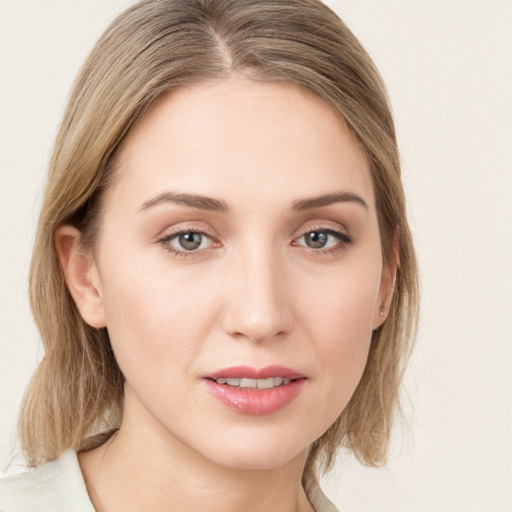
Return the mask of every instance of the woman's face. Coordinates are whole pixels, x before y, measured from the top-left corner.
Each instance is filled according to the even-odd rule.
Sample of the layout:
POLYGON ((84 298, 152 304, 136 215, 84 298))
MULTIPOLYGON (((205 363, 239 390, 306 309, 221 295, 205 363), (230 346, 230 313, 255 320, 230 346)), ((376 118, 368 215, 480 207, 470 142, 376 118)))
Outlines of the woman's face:
POLYGON ((151 434, 165 443, 231 468, 272 468, 304 455, 309 445, 329 428, 347 404, 363 372, 373 330, 381 323, 380 309, 390 291, 390 274, 383 265, 369 164, 341 122, 324 102, 292 85, 256 83, 234 78, 186 88, 158 102, 141 120, 127 138, 119 155, 116 179, 105 192, 99 237, 92 252, 92 281, 101 299, 101 323, 107 326, 115 355, 126 380, 125 424, 151 434))

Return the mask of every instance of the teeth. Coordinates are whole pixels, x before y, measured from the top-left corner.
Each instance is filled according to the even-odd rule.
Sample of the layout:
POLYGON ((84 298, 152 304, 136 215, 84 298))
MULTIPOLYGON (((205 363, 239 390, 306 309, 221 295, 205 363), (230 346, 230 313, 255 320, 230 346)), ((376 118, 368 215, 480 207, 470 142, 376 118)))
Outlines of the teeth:
POLYGON ((249 388, 256 389, 257 387, 257 381, 256 379, 242 378, 239 383, 240 387, 243 388, 249 388))
POLYGON ((270 378, 266 379, 258 379, 256 382, 257 386, 255 386, 259 389, 268 389, 273 388, 273 387, 282 385, 282 379, 280 378, 270 378))
POLYGON ((280 386, 285 385, 291 382, 291 379, 279 377, 262 379, 240 378, 220 378, 216 380, 217 383, 247 389, 269 389, 280 386))

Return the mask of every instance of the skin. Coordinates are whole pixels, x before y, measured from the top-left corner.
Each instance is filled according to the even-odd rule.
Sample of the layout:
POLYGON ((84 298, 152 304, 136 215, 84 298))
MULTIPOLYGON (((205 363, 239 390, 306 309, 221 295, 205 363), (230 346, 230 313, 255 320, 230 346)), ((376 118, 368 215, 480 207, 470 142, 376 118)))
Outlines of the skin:
POLYGON ((115 180, 105 192, 100 233, 92 249, 81 248, 79 231, 69 225, 58 229, 56 243, 69 288, 85 321, 95 327, 107 327, 117 360, 126 378, 124 417, 119 433, 103 446, 78 456, 91 499, 97 511, 276 511, 313 510, 299 484, 309 445, 326 431, 348 403, 363 372, 373 330, 383 323, 393 289, 394 267, 383 265, 373 189, 368 162, 345 127, 324 102, 291 84, 262 84, 234 75, 229 79, 185 88, 155 104, 129 134, 120 151, 115 180), (264 416, 243 415, 226 407, 207 391, 202 377, 211 372, 238 364, 257 368, 282 364, 308 377, 299 395, 281 410, 264 416), (223 202, 229 211, 210 211, 166 200, 154 201, 167 192, 205 195, 223 202), (292 207, 297 201, 340 192, 353 194, 352 199, 298 211, 292 207), (204 232, 198 249, 185 251, 176 232, 204 232), (325 237, 325 247, 309 247, 305 234, 318 233, 325 237))

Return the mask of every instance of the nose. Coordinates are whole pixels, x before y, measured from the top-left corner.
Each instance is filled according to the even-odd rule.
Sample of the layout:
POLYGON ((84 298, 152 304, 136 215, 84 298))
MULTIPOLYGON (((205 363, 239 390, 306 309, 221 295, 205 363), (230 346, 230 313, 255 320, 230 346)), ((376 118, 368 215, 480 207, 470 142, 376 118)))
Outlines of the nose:
POLYGON ((291 290, 287 278, 286 266, 282 259, 270 249, 248 250, 245 256, 237 259, 232 268, 230 274, 233 282, 225 287, 230 292, 223 321, 224 331, 233 337, 259 343, 280 338, 291 332, 293 325, 293 310, 291 302, 291 290))

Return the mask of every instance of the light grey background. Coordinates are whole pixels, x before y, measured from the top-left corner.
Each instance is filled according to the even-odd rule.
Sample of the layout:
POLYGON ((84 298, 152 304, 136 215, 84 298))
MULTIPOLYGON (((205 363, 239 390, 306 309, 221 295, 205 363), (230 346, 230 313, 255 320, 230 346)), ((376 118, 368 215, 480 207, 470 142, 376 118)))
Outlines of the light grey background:
MULTIPOLYGON (((408 424, 395 432, 390 464, 382 470, 365 469, 346 457, 324 483, 325 492, 346 512, 380 511, 512 512, 512 200, 512 2, 508 0, 333 0, 326 2, 337 11, 365 45, 382 72, 393 103, 403 161, 405 187, 421 265, 423 301, 419 340, 406 377, 408 424)), ((0 0, 0 236, 0 323, 0 473, 15 452, 15 420, 22 393, 42 353, 28 307, 27 274, 43 180, 55 132, 72 81, 86 55, 107 24, 123 8, 131 3, 125 0, 0 0)))

